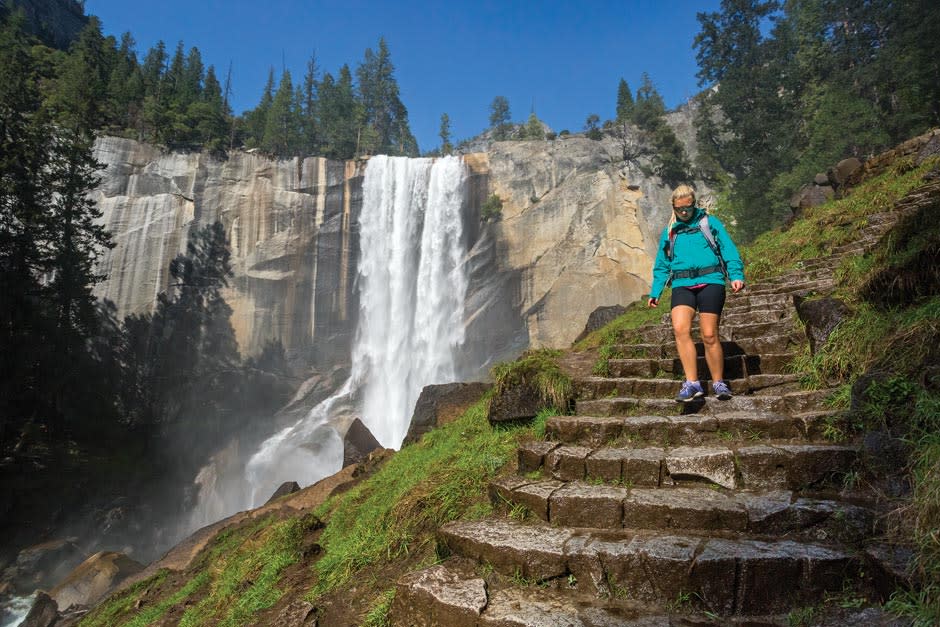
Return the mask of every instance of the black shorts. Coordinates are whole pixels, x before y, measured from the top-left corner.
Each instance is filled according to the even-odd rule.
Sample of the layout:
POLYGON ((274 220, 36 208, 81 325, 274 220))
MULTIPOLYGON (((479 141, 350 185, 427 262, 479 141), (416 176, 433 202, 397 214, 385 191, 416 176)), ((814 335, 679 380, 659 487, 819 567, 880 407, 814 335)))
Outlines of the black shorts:
POLYGON ((724 285, 708 284, 700 288, 674 287, 671 296, 671 308, 681 305, 689 306, 701 313, 721 314, 726 297, 724 285))

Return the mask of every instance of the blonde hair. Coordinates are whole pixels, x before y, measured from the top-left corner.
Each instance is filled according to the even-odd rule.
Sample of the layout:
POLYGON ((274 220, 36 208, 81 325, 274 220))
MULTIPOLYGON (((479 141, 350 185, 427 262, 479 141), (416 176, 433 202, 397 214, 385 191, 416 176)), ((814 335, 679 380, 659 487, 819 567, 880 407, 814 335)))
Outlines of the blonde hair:
POLYGON ((692 196, 694 206, 696 199, 695 189, 686 184, 682 184, 675 188, 671 195, 671 201, 674 206, 676 199, 692 196))

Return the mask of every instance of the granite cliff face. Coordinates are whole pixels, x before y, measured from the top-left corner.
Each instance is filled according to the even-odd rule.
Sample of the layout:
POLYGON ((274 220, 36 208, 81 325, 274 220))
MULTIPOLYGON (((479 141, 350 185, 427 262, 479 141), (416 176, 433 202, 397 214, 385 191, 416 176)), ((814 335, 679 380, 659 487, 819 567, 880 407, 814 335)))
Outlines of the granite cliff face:
MULTIPOLYGON (((358 309, 356 288, 359 215, 365 162, 338 162, 315 158, 276 161, 256 153, 234 152, 225 161, 200 153, 169 153, 131 140, 106 137, 98 141, 95 157, 107 166, 95 196, 117 245, 101 262, 110 279, 98 286, 97 295, 116 302, 120 316, 151 310, 158 293, 167 289, 169 260, 184 250, 191 226, 221 220, 230 239, 235 276, 225 296, 234 310, 232 321, 242 354, 256 354, 268 340, 281 340, 290 356, 304 363, 334 364, 347 361, 358 309)), ((564 347, 572 342, 595 307, 635 301, 646 291, 658 236, 668 217, 668 189, 618 157, 619 147, 614 139, 595 141, 572 136, 563 140, 493 143, 487 152, 464 156, 472 173, 464 218, 470 277, 466 318, 468 346, 459 369, 463 376, 472 376, 492 361, 511 357, 528 347, 564 347), (495 222, 480 224, 479 207, 492 192, 503 200, 502 216, 495 222)))
POLYGON ((168 263, 184 250, 191 226, 221 220, 229 237, 235 275, 225 296, 234 311, 232 321, 242 354, 255 354, 268 340, 280 340, 294 357, 310 362, 346 356, 356 317, 355 281, 356 222, 361 205, 362 164, 313 158, 278 161, 259 155, 235 151, 225 162, 202 153, 170 153, 131 140, 107 137, 97 141, 95 157, 107 166, 94 196, 117 246, 101 260, 109 278, 97 287, 97 295, 116 302, 120 316, 152 310, 157 294, 168 288, 168 263))
POLYGON ((490 190, 503 200, 502 219, 486 227, 491 230, 497 274, 512 277, 504 295, 514 299, 514 310, 522 322, 529 347, 567 347, 579 333, 591 312, 599 306, 630 303, 647 291, 658 236, 669 215, 669 190, 656 179, 645 176, 636 165, 619 160, 619 147, 613 139, 594 141, 579 136, 551 141, 494 142, 482 160, 488 169, 490 190))

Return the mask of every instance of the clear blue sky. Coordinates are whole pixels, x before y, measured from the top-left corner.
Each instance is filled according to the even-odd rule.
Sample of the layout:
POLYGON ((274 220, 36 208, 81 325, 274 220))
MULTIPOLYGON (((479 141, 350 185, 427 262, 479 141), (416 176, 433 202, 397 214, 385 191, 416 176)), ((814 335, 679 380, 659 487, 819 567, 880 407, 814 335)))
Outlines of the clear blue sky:
POLYGON ((720 0, 624 0, 618 1, 502 0, 415 2, 269 0, 265 3, 235 0, 135 2, 126 0, 86 0, 86 13, 100 17, 105 34, 133 33, 140 59, 157 40, 164 40, 171 54, 178 41, 199 48, 205 65, 215 65, 221 81, 232 64, 233 107, 238 114, 257 105, 270 67, 274 67, 277 81, 285 65, 295 82, 302 79, 308 58, 315 51, 320 67, 335 76, 344 62, 354 70, 368 46, 376 50, 379 37, 386 37, 404 105, 408 108, 411 127, 423 152, 437 146, 441 113, 449 114, 454 141, 470 137, 488 127, 489 105, 497 94, 508 97, 514 121, 525 121, 534 105, 537 115, 555 130, 581 131, 587 116, 595 112, 603 119, 613 118, 618 81, 623 76, 635 92, 643 71, 648 72, 670 109, 679 105, 698 91, 693 40, 699 29, 696 13, 717 11, 720 0))

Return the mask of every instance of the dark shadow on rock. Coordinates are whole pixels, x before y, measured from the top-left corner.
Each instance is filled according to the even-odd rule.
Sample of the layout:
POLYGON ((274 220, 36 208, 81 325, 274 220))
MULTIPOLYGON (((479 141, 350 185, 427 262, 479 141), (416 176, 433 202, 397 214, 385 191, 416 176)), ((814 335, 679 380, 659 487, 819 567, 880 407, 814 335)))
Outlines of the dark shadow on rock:
POLYGON ((579 342, 594 331, 603 327, 622 315, 627 311, 625 307, 621 305, 614 305, 610 306, 601 306, 594 310, 590 315, 584 329, 577 337, 573 343, 579 342))
POLYGON ((284 496, 295 493, 301 489, 298 483, 293 481, 288 481, 281 484, 268 500, 266 504, 284 496))
POLYGON ((356 418, 350 426, 344 438, 344 454, 343 467, 364 461, 372 451, 382 448, 381 444, 377 440, 368 428, 362 423, 360 419, 356 418))
POLYGON ((824 345, 829 336, 843 319, 851 312, 844 302, 834 298, 828 297, 820 299, 809 300, 795 295, 794 304, 799 318, 804 323, 812 354, 816 354, 819 349, 824 345))
POLYGON ((403 441, 403 445, 410 444, 418 441, 426 432, 455 420, 482 397, 492 387, 490 383, 476 382, 469 383, 453 383, 424 386, 416 404, 407 435, 403 441))

